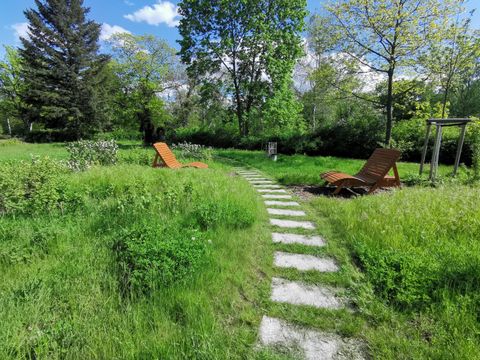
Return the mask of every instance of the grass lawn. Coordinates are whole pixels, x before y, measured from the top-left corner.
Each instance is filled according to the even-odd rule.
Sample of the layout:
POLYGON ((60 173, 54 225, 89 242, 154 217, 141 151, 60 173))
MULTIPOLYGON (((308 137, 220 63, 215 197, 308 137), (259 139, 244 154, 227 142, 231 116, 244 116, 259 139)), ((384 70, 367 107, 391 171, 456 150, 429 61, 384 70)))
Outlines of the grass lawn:
MULTIPOLYGON (((301 201, 309 219, 316 222, 318 230, 304 230, 305 234, 319 234, 327 238, 327 246, 320 248, 272 244, 265 206, 249 183, 233 174, 231 164, 255 167, 285 184, 319 184, 319 172, 332 169, 353 173, 363 164, 363 160, 297 156, 281 156, 276 164, 265 158, 262 152, 218 150, 208 170, 184 169, 176 171, 149 168, 154 151, 123 142, 118 166, 96 167, 81 173, 60 172, 52 188, 38 186, 39 182, 48 182, 48 163, 33 172, 26 184, 30 188, 27 201, 9 188, 22 173, 17 161, 35 154, 63 160, 67 155, 62 145, 0 144, 0 186, 7 184, 0 196, 0 209, 9 205, 13 212, 0 216, 0 301, 0 359, 36 358, 61 359, 297 359, 295 355, 256 349, 260 317, 267 315, 324 331, 362 340, 370 357, 378 359, 477 359, 480 350, 478 310, 480 306, 480 192, 478 187, 449 183, 435 188, 414 186, 395 191, 348 199, 321 197, 301 201), (351 309, 327 310, 269 302, 271 280, 273 276, 343 289, 351 301, 351 309), (272 268, 273 252, 277 250, 333 257, 342 268, 338 273, 299 272, 291 269, 272 268), (174 254, 158 262, 152 254, 174 254), (15 201, 4 202, 9 195, 15 201), (50 207, 63 201, 66 205, 50 207)), ((418 164, 401 163, 399 168, 402 178, 418 172, 418 164)), ((443 166, 441 170, 445 175, 452 169, 443 166)))
MULTIPOLYGON (((129 164, 93 168, 85 172, 62 174, 61 183, 76 194, 78 205, 72 210, 35 211, 31 213, 0 216, 0 270, 3 275, 0 287, 0 359, 34 358, 63 359, 140 359, 241 359, 250 358, 275 359, 267 352, 259 353, 254 350, 258 328, 270 287, 269 281, 273 250, 262 204, 251 187, 243 180, 231 178, 229 168, 211 162, 211 170, 188 169, 173 171, 129 164), (138 227, 146 231, 153 227, 159 243, 185 234, 205 243, 206 250, 194 272, 167 286, 152 284, 147 293, 123 292, 117 256, 116 243, 130 229, 138 227)), ((62 158, 58 147, 50 145, 35 145, 36 152, 62 158)), ((22 160, 26 145, 19 145, 18 151, 11 150, 22 160)))
MULTIPOLYGON (((289 156, 280 154, 276 162, 266 157, 265 152, 261 151, 225 150, 216 150, 215 154, 220 158, 232 164, 239 163, 247 165, 264 171, 276 179, 281 183, 287 185, 313 185, 323 183, 319 176, 323 172, 331 170, 336 170, 351 174, 358 172, 366 160, 338 158, 336 157, 312 157, 301 155, 297 155, 289 156)), ((398 168, 401 179, 417 177, 419 169, 419 164, 413 163, 399 162, 398 168)), ((451 173, 453 169, 451 166, 439 165, 439 174, 445 176, 451 173)), ((428 177, 429 166, 427 166, 424 172, 424 178, 428 177)), ((462 169, 460 169, 460 176, 462 176, 462 169)))

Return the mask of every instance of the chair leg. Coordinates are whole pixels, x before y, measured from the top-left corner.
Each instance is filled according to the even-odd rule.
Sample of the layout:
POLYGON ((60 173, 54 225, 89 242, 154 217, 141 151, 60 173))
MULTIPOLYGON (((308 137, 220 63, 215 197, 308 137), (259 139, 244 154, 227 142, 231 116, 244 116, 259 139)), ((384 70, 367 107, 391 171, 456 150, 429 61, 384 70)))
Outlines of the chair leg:
POLYGON ((154 168, 158 167, 158 154, 156 154, 153 162, 152 167, 154 168))
POLYGON ((344 187, 343 185, 338 185, 334 192, 333 191, 333 195, 338 195, 340 192, 344 187))
POLYGON ((371 187, 367 193, 367 194, 371 194, 379 188, 379 184, 377 183, 375 184, 371 187))

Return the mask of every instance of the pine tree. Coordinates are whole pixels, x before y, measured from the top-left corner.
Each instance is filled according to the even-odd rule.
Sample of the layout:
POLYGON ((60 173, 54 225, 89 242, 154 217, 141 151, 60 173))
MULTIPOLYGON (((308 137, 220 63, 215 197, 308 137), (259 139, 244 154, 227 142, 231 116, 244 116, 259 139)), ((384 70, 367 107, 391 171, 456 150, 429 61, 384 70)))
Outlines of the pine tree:
POLYGON ((66 139, 78 139, 89 135, 98 128, 102 121, 101 87, 103 80, 103 70, 109 59, 104 55, 100 55, 98 41, 100 33, 100 25, 86 18, 89 9, 83 6, 83 0, 35 0, 37 10, 31 9, 24 12, 29 22, 29 39, 22 38, 23 49, 19 50, 23 61, 23 75, 28 89, 23 99, 27 106, 24 116, 31 122, 40 122, 48 129, 60 130, 66 139))

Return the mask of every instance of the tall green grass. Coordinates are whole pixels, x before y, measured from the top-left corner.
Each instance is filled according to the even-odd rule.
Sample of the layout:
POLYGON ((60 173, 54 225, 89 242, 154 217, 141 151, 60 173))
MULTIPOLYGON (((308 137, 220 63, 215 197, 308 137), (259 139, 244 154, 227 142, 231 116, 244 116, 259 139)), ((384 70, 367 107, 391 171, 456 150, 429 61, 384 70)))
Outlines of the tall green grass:
MULTIPOLYGON (((244 181, 230 177, 225 170, 201 170, 187 169, 172 171, 133 165, 98 167, 83 173, 75 173, 64 179, 82 196, 81 208, 62 214, 57 211, 45 212, 32 217, 19 214, 0 217, 0 324, 0 359, 36 358, 61 359, 140 359, 242 359, 260 356, 255 351, 256 333, 270 285, 264 274, 269 272, 272 256, 270 239, 262 221, 263 209, 251 187, 244 181), (206 248, 203 261, 183 280, 167 284, 157 283, 148 293, 122 292, 115 246, 124 229, 141 224, 151 235, 158 228, 158 241, 169 234, 159 230, 173 223, 177 230, 199 228, 199 218, 206 248), (207 207, 214 203, 224 204, 220 210, 207 207)), ((271 358, 267 352, 263 358, 271 358)))
POLYGON ((374 357, 384 359, 477 359, 480 352, 478 310, 480 306, 480 190, 474 187, 452 186, 434 189, 416 188, 348 200, 320 197, 312 201, 311 205, 319 217, 327 220, 331 226, 330 241, 344 246, 363 275, 355 281, 355 300, 368 325, 363 332, 374 357))

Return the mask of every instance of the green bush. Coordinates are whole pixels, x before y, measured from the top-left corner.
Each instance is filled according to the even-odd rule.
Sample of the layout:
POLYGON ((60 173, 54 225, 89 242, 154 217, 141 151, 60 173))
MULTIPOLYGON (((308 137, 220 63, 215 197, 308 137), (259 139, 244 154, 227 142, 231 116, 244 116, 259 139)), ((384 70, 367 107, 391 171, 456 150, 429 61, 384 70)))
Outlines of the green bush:
POLYGON ((184 143, 173 144, 171 148, 179 153, 179 157, 185 159, 195 159, 207 161, 212 159, 212 154, 213 150, 211 147, 207 147, 202 145, 194 144, 186 142, 182 142, 184 143))
POLYGON ((68 161, 68 166, 71 170, 78 171, 83 171, 94 165, 114 165, 117 161, 117 156, 118 146, 114 140, 103 141, 102 139, 98 141, 80 141, 67 144, 67 149, 69 153, 70 157, 68 161))
MULTIPOLYGON (((425 139, 426 124, 424 119, 413 118, 413 119, 402 121, 395 124, 392 135, 393 144, 402 150, 402 159, 406 161, 411 161, 418 162, 420 161, 425 139)), ((460 130, 458 127, 448 127, 443 129, 442 136, 442 143, 440 151, 440 162, 447 164, 454 164, 460 130)), ((469 125, 467 128, 467 133, 462 153, 461 162, 471 166, 472 162, 474 141, 473 127, 469 125)), ((432 152, 435 133, 434 126, 430 135, 429 150, 427 160, 428 162, 432 152)))
POLYGON ((127 151, 119 151, 118 157, 119 163, 127 164, 144 165, 152 165, 154 156, 154 152, 152 148, 134 148, 127 151))
POLYGON ((120 128, 114 130, 110 132, 104 132, 96 134, 94 137, 95 140, 142 140, 142 133, 137 130, 133 130, 120 128))
POLYGON ((136 292, 147 293, 157 288, 171 285, 182 281, 193 274, 203 261, 208 244, 203 233, 191 229, 179 228, 175 226, 161 228, 158 224, 152 226, 152 223, 138 223, 121 232, 118 240, 115 245, 115 250, 119 267, 120 284, 124 292, 132 291, 136 292))
POLYGON ((6 163, 0 164, 0 215, 5 214, 24 213, 28 214, 56 210, 64 211, 78 206, 80 201, 80 197, 69 185, 64 176, 68 171, 65 166, 58 162, 47 158, 34 158, 29 162, 24 161, 15 163, 6 163))

